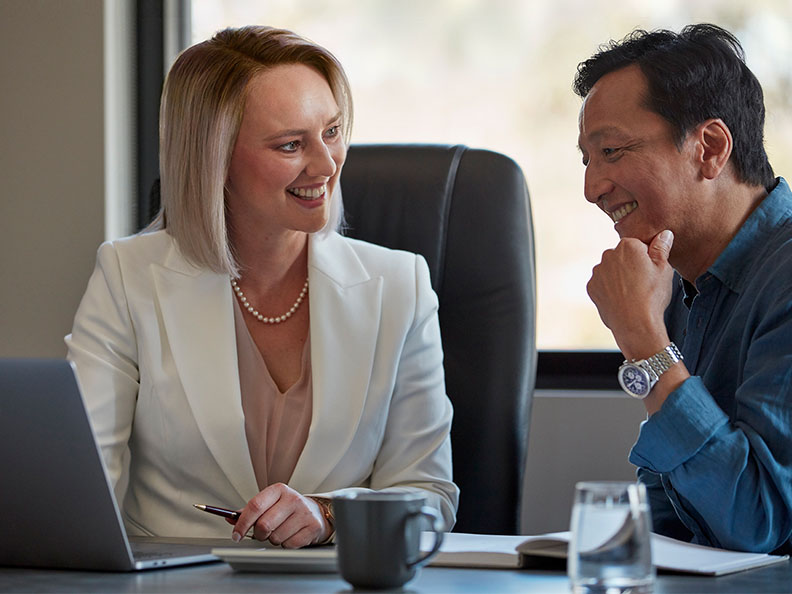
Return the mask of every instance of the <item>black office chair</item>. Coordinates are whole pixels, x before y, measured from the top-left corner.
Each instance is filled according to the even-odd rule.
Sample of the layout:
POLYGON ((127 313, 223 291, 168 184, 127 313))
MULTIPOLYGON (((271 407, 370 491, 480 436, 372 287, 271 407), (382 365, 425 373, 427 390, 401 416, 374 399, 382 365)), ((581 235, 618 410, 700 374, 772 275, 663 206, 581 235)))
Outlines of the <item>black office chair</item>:
POLYGON ((455 532, 518 534, 523 474, 536 366, 535 327, 535 266, 533 233, 528 191, 521 169, 510 159, 498 153, 458 146, 424 145, 352 145, 340 179, 347 222, 346 235, 385 246, 420 253, 426 258, 438 297, 447 391, 455 409, 451 436, 454 461, 454 478, 461 491, 455 532))

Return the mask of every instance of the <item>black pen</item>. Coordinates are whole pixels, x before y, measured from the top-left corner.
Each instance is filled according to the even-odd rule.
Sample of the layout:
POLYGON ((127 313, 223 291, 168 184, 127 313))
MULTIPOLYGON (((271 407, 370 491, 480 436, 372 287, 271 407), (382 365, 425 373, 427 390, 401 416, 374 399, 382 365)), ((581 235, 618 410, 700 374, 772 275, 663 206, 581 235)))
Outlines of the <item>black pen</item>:
POLYGON ((234 520, 236 520, 240 517, 240 512, 224 508, 214 506, 199 504, 194 504, 194 507, 200 510, 216 515, 234 520))

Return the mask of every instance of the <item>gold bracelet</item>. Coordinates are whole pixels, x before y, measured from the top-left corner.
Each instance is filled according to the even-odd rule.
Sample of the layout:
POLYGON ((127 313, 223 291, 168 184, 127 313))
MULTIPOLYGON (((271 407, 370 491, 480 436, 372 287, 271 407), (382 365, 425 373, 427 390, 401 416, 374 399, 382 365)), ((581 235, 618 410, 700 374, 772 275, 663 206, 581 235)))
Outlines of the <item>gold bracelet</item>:
POLYGON ((310 497, 318 504, 325 520, 331 529, 328 537, 318 544, 322 545, 331 542, 332 539, 335 533, 335 521, 331 499, 320 497, 314 497, 310 497))

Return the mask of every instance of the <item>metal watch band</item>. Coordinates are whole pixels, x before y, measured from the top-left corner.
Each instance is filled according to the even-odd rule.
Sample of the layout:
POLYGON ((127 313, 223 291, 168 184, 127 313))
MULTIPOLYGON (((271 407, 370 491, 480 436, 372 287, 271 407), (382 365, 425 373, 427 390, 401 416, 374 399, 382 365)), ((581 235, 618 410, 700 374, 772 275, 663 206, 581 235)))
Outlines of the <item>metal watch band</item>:
POLYGON ((672 342, 661 351, 650 357, 645 360, 655 375, 657 379, 672 366, 683 359, 683 357, 677 346, 672 342))
POLYGON ((627 394, 635 398, 643 399, 648 395, 658 381, 661 375, 672 366, 683 359, 682 354, 673 342, 661 351, 646 359, 625 361, 619 368, 617 376, 621 386, 627 394))

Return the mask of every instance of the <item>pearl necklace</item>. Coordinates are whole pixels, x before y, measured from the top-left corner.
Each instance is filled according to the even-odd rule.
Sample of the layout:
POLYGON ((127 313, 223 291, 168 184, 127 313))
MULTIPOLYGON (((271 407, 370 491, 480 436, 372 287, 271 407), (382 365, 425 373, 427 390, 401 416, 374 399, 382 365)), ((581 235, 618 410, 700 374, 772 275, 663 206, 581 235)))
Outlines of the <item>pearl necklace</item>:
POLYGON ((235 279, 231 279, 231 285, 241 304, 244 308, 260 321, 266 324, 277 324, 285 321, 291 317, 301 305, 308 290, 308 280, 307 278, 297 299, 288 312, 280 316, 274 317, 267 317, 257 311, 255 307, 250 304, 235 279))

